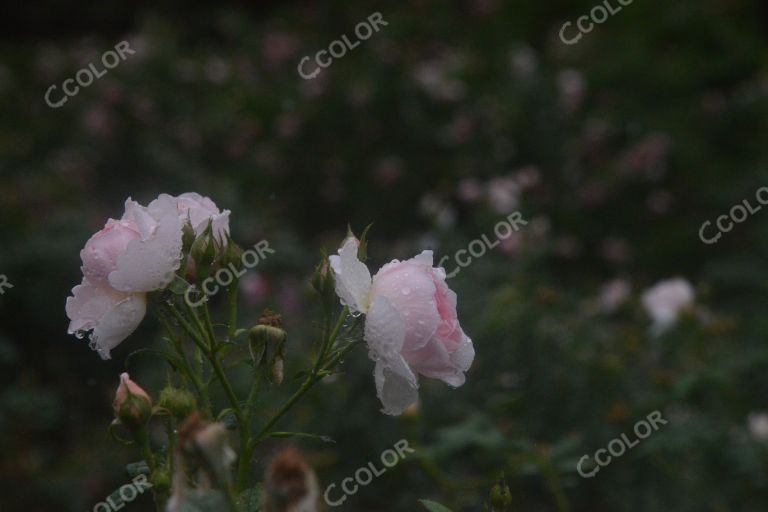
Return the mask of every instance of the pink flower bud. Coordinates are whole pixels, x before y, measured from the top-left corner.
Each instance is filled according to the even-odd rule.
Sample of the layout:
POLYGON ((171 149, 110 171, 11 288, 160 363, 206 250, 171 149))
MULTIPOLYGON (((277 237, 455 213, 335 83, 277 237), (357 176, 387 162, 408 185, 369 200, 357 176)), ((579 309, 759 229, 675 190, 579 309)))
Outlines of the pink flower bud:
POLYGON ((120 421, 130 429, 142 426, 146 423, 151 415, 152 403, 151 399, 147 393, 137 384, 131 380, 128 373, 122 373, 120 376, 120 383, 116 392, 114 407, 115 414, 120 421))

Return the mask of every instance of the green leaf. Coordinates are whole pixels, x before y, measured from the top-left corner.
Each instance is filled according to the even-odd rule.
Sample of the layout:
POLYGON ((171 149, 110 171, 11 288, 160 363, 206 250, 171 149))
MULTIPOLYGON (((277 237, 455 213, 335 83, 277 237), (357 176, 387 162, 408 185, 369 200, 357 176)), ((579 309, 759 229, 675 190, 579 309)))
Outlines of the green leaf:
POLYGON ((260 512, 260 499, 262 491, 261 486, 258 485, 254 487, 246 490, 241 493, 238 498, 238 502, 241 507, 241 512, 260 512))
POLYGON ((452 512, 450 509, 441 504, 428 500, 422 499, 418 501, 429 511, 432 512, 452 512))

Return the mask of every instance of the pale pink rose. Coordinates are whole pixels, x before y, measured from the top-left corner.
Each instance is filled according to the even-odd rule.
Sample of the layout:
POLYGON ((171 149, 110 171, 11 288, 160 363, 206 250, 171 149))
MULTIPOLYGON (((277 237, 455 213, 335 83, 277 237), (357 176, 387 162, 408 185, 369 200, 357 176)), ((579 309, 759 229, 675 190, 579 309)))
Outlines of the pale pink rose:
POLYGON ((209 197, 204 197, 197 193, 192 192, 181 194, 180 196, 173 198, 176 202, 179 213, 184 221, 189 220, 196 236, 200 236, 207 227, 209 220, 212 221, 213 234, 218 238, 223 240, 229 232, 229 216, 231 212, 228 210, 221 212, 214 202, 209 197))
POLYGON ((125 204, 125 212, 120 221, 110 219, 104 228, 92 237, 81 252, 83 277, 82 283, 71 290, 73 295, 66 300, 66 312, 70 320, 69 333, 82 338, 87 331, 92 331, 89 344, 104 359, 110 358, 110 351, 132 333, 144 317, 146 310, 146 292, 164 289, 171 281, 180 264, 182 244, 182 223, 175 200, 168 196, 161 196, 145 208, 129 198, 125 204))
POLYGON ((662 333, 674 325, 682 311, 692 306, 694 302, 694 290, 690 283, 682 277, 662 281, 644 292, 642 296, 642 304, 653 321, 652 332, 657 335, 662 333))
POLYGON ((121 220, 134 223, 141 237, 129 243, 124 253, 117 258, 117 268, 108 275, 109 285, 116 290, 131 293, 144 293, 165 288, 172 281, 175 271, 180 267, 182 243, 182 222, 177 210, 175 202, 171 196, 163 194, 145 208, 129 198, 125 204, 125 212, 121 220))
POLYGON ((364 334, 372 358, 376 363, 374 374, 378 395, 384 406, 383 413, 395 415, 400 414, 418 399, 418 375, 439 379, 454 387, 461 386, 465 380, 464 372, 468 370, 474 358, 474 350, 471 339, 465 335, 459 324, 456 311, 456 294, 445 284, 445 271, 441 268, 434 268, 432 251, 425 251, 410 260, 402 261, 394 260, 381 268, 372 280, 367 268, 357 257, 358 240, 349 237, 339 251, 339 255, 329 257, 336 277, 336 290, 342 302, 353 311, 366 314, 364 334))

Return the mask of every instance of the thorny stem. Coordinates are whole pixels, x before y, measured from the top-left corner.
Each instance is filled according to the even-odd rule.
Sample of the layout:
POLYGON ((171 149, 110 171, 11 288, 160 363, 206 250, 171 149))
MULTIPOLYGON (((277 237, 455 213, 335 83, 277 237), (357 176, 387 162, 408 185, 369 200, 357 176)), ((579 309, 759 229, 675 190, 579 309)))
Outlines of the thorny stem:
POLYGON ((234 341, 237 326, 238 310, 237 312, 238 287, 239 279, 234 275, 233 281, 228 289, 229 315, 228 337, 230 342, 234 341))
POLYGON ((184 365, 184 376, 189 379, 198 395, 203 403, 204 409, 208 416, 212 415, 210 398, 207 390, 207 386, 202 382, 196 373, 192 370, 190 362, 181 344, 181 342, 175 334, 167 320, 159 315, 159 320, 167 334, 174 348, 179 355, 184 365))
MULTIPOLYGON (((249 474, 250 464, 256 446, 268 436, 272 428, 298 401, 305 393, 332 371, 345 355, 362 341, 358 339, 340 348, 334 346, 349 315, 349 307, 343 308, 331 330, 330 315, 326 313, 321 344, 313 368, 302 384, 267 423, 252 437, 249 426, 260 387, 261 377, 255 377, 246 401, 242 406, 225 372, 219 352, 221 346, 217 341, 207 304, 202 304, 202 315, 193 307, 185 303, 188 315, 184 315, 175 304, 169 304, 169 309, 181 328, 194 342, 200 356, 204 355, 210 362, 215 378, 220 381, 238 424, 241 450, 235 483, 225 486, 226 499, 233 510, 237 511, 237 493, 246 487, 249 474)), ((160 319, 180 357, 184 372, 201 398, 209 416, 213 417, 208 387, 199 373, 193 370, 179 339, 165 319, 160 319)), ((229 288, 227 333, 229 342, 233 342, 237 329, 237 286, 235 281, 229 288)), ((141 446, 153 472, 156 465, 146 437, 146 446, 141 446)), ((168 428, 169 443, 174 443, 175 436, 169 423, 168 428)))
POLYGON ((269 431, 282 417, 313 385, 324 377, 326 373, 320 373, 328 371, 334 367, 348 351, 355 347, 362 340, 357 340, 350 343, 342 349, 327 363, 321 366, 321 371, 316 374, 310 374, 299 389, 293 394, 283 406, 259 432, 251 441, 253 447, 260 442, 268 435, 269 431))

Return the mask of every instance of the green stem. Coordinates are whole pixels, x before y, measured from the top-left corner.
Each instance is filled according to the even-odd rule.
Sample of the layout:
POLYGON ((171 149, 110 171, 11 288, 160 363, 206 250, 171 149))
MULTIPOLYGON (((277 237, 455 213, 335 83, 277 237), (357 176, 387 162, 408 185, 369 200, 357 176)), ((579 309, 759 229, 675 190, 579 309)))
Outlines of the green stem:
POLYGON ((235 277, 228 290, 229 295, 228 299, 229 305, 229 314, 228 337, 230 342, 234 341, 236 332, 238 313, 237 303, 238 297, 238 287, 239 279, 235 277))
POLYGON ((206 353, 208 349, 204 339, 199 334, 177 309, 174 305, 170 305, 169 308, 172 313, 187 334, 188 334, 202 352, 206 353))
POLYGON ((261 379, 259 375, 255 376, 244 408, 244 412, 246 419, 250 423, 251 416, 258 394, 260 387, 261 379))
POLYGON ((210 340, 210 346, 215 352, 218 348, 216 337, 211 320, 207 303, 203 307, 203 316, 204 318, 206 331, 210 340))
POLYGON ((225 496, 230 507, 233 512, 238 512, 239 508, 237 504, 237 498, 234 490, 231 484, 227 484, 225 490, 225 496))
POLYGON ((329 334, 326 326, 323 331, 323 341, 314 367, 311 376, 317 376, 319 370, 324 361, 328 351, 333 345, 338 335, 349 312, 349 309, 346 305, 342 310, 338 318, 334 329, 329 334))
MULTIPOLYGON (((185 302, 186 307, 194 323, 194 325, 197 329, 198 336, 203 340, 207 340, 207 344, 208 350, 214 348, 215 338, 209 335, 208 331, 200 319, 195 308, 191 306, 185 302)), ((207 305, 204 306, 204 311, 207 311, 207 305)))
POLYGON ((254 446, 260 442, 269 432, 269 431, 288 411, 312 386, 319 379, 315 376, 311 376, 309 379, 305 380, 301 387, 295 392, 281 408, 254 437, 250 443, 254 446))
POLYGON ((234 412, 239 427, 240 435, 240 445, 241 453, 237 473, 237 489, 242 489, 246 485, 250 460, 248 448, 250 444, 250 435, 247 418, 242 409, 238 399, 216 355, 211 351, 208 356, 218 380, 221 382, 227 396, 234 412))
POLYGON ((181 341, 174 333, 170 325, 166 319, 159 315, 160 322, 169 337, 172 344, 175 350, 179 355, 184 365, 183 370, 184 375, 192 384, 198 396, 202 402, 206 413, 210 417, 212 413, 210 398, 206 386, 192 369, 191 364, 182 346, 181 341))
MULTIPOLYGON (((150 478, 154 478, 157 465, 155 461, 155 455, 149 445, 149 435, 147 432, 146 426, 139 428, 133 432, 133 437, 141 449, 141 453, 149 468, 149 474, 150 478)), ((162 498, 158 493, 153 491, 152 495, 155 506, 158 512, 162 511, 162 498)))
POLYGON ((350 342, 336 353, 327 364, 323 366, 323 371, 330 371, 344 356, 347 353, 351 350, 356 346, 362 342, 362 340, 356 340, 351 342, 350 342))
POLYGON ((149 437, 145 427, 144 429, 143 427, 136 432, 136 439, 141 449, 143 457, 144 457, 151 471, 154 471, 156 469, 156 465, 154 455, 151 450, 149 442, 149 437))
POLYGON ((543 476, 549 490, 552 493, 558 512, 570 512, 570 506, 555 469, 549 456, 550 455, 543 455, 541 460, 543 468, 543 476))
MULTIPOLYGON (((299 389, 295 392, 281 408, 271 419, 252 439, 249 448, 253 447, 263 440, 269 433, 269 431, 288 411, 315 383, 322 379, 324 375, 320 375, 318 371, 318 374, 310 374, 299 389)), ((340 361, 343 356, 362 341, 361 340, 351 342, 337 353, 330 361, 321 367, 321 371, 327 371, 331 369, 340 361)))

